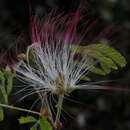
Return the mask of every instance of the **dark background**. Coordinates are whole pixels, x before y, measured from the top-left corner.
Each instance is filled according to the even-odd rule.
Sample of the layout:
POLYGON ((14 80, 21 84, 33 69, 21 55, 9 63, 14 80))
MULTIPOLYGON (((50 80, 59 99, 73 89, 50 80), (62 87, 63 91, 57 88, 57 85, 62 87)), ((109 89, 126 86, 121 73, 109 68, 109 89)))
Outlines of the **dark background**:
MULTIPOLYGON (((91 31, 98 32, 98 27, 102 22, 102 25, 115 24, 115 28, 116 30, 113 36, 115 40, 111 45, 116 48, 126 57, 127 63, 126 68, 121 69, 117 71, 114 71, 109 75, 105 77, 94 75, 94 78, 100 80, 115 79, 118 81, 111 83, 106 84, 118 87, 129 88, 130 82, 130 71, 129 67, 130 63, 130 17, 130 1, 128 0, 82 0, 35 0, 37 1, 31 0, 29 2, 26 0, 0 0, 0 50, 7 50, 11 45, 16 38, 22 33, 27 37, 29 36, 29 4, 34 12, 49 12, 53 8, 57 9, 60 11, 68 12, 73 10, 77 8, 82 1, 86 7, 91 11, 93 19, 99 18, 101 22, 97 24, 97 29, 91 31)), ((64 108, 66 112, 63 112, 62 118, 64 126, 64 130, 130 130, 130 93, 125 91, 126 92, 112 91, 85 91, 75 91, 65 100, 64 104, 64 108)), ((28 130, 28 125, 19 125, 17 119, 22 115, 27 115, 24 113, 18 112, 6 109, 5 112, 6 113, 4 122, 0 122, 0 130, 28 130)), ((21 102, 15 104, 24 108, 30 108, 32 103, 35 99, 35 95, 34 97, 27 98, 27 99, 21 102)), ((12 94, 10 97, 10 102, 13 103, 19 99, 20 95, 17 96, 12 94)))

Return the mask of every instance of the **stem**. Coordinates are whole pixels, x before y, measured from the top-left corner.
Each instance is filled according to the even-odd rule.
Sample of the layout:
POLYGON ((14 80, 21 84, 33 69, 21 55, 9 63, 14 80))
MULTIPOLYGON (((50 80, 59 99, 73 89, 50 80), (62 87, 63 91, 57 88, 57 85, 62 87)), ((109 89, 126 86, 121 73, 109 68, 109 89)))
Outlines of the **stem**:
POLYGON ((53 126, 54 124, 53 116, 48 102, 48 101, 46 93, 43 95, 44 101, 44 103, 49 113, 49 118, 53 126))
POLYGON ((15 110, 26 112, 38 115, 40 116, 41 114, 38 112, 29 110, 22 108, 16 107, 9 105, 4 104, 0 104, 1 107, 3 107, 15 110))
POLYGON ((60 124, 60 119, 61 111, 63 103, 64 94, 60 94, 62 95, 59 95, 58 102, 57 106, 58 104, 57 109, 57 113, 55 123, 56 128, 59 122, 60 124))

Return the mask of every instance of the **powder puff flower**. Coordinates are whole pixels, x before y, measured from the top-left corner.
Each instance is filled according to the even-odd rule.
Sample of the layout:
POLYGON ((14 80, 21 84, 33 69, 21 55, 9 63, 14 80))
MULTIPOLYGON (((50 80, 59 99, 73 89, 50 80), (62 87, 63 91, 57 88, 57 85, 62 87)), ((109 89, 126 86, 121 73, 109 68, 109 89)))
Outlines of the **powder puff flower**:
POLYGON ((64 15, 62 14, 52 17, 52 14, 47 17, 40 18, 37 16, 33 17, 32 24, 31 23, 32 29, 32 44, 28 49, 27 57, 27 61, 21 60, 20 63, 19 67, 14 67, 15 71, 16 71, 18 76, 23 79, 28 83, 30 84, 29 87, 33 87, 36 91, 37 92, 45 92, 43 91, 51 92, 57 94, 66 94, 76 89, 79 89, 84 87, 87 89, 100 89, 105 88, 97 85, 89 85, 87 82, 83 84, 79 82, 89 71, 89 67, 85 67, 89 62, 87 55, 79 56, 77 54, 78 46, 83 43, 82 42, 83 39, 85 35, 92 27, 95 23, 95 22, 84 27, 82 30, 78 28, 79 24, 83 20, 83 16, 81 16, 82 10, 80 9, 79 8, 75 14, 64 15))

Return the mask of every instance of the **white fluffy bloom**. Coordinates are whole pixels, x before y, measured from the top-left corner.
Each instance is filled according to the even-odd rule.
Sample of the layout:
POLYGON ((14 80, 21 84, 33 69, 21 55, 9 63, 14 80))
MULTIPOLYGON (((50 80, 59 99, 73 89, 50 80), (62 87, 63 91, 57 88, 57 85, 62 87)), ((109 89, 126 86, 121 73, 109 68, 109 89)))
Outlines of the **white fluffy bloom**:
POLYGON ((27 61, 21 60, 20 63, 19 67, 14 67, 16 74, 30 85, 26 87, 33 87, 36 91, 40 92, 41 91, 47 91, 58 94, 63 93, 68 93, 72 91, 73 90, 83 88, 83 87, 87 89, 95 89, 95 88, 99 89, 103 87, 99 86, 89 85, 88 82, 87 82, 83 84, 79 81, 88 73, 89 69, 86 65, 89 61, 87 55, 83 55, 81 56, 77 55, 77 48, 82 42, 82 40, 85 34, 92 27, 94 23, 91 24, 86 26, 82 29, 80 34, 77 31, 77 26, 80 22, 82 19, 81 12, 83 12, 79 9, 75 14, 71 15, 63 15, 61 14, 57 16, 53 17, 49 15, 49 18, 45 17, 42 19, 38 18, 38 16, 34 17, 32 23, 32 42, 33 44, 29 47, 27 57, 27 61))
POLYGON ((82 84, 79 82, 82 77, 83 79, 84 74, 88 71, 88 67, 87 69, 86 65, 88 61, 87 62, 87 57, 85 56, 80 59, 80 62, 75 62, 75 55, 76 49, 72 49, 74 48, 70 45, 64 45, 57 53, 57 50, 50 46, 46 47, 47 48, 42 48, 40 44, 36 44, 36 43, 31 46, 33 49, 32 54, 33 52, 33 65, 31 65, 31 63, 23 61, 22 60, 20 66, 15 68, 16 71, 20 77, 27 81, 32 87, 33 85, 35 89, 39 91, 42 90, 50 91, 56 93, 67 93, 77 88, 85 87, 91 89, 95 88, 97 86, 91 86, 86 83, 87 84, 82 84))

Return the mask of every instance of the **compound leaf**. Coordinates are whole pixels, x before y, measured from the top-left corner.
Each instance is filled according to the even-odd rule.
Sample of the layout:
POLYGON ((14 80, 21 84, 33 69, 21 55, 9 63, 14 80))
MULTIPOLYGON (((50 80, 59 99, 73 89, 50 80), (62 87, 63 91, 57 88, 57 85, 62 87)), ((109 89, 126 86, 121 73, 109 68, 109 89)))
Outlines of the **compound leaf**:
POLYGON ((86 46, 78 46, 74 45, 71 47, 77 50, 76 52, 77 54, 82 56, 87 55, 87 58, 91 60, 92 62, 93 60, 92 64, 91 62, 87 64, 86 63, 86 67, 88 67, 88 70, 92 72, 97 74, 104 75, 109 74, 112 70, 112 69, 116 70, 120 67, 125 67, 126 63, 126 61, 124 57, 124 56, 121 55, 118 51, 107 44, 103 44, 99 43, 100 44, 93 44, 86 46), (96 66, 98 64, 101 66, 96 66), (92 67, 89 67, 90 66, 92 67))

